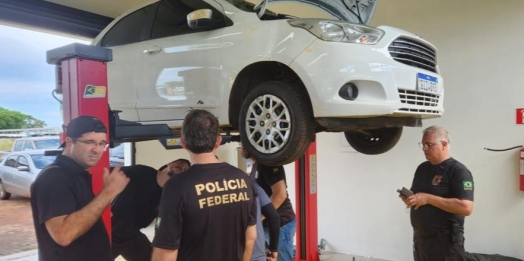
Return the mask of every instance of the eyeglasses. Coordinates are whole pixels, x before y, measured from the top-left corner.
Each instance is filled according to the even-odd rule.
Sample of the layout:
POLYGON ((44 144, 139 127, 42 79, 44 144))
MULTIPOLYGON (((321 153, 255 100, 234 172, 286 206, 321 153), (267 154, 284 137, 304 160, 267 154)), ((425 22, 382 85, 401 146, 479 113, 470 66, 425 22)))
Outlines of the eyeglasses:
POLYGON ((441 142, 443 141, 439 141, 438 143, 422 142, 419 142, 418 144, 420 148, 425 149, 423 148, 428 148, 428 149, 434 146, 439 143, 443 143, 441 142))
POLYGON ((76 139, 73 141, 78 141, 87 145, 91 147, 99 147, 104 149, 105 151, 109 145, 108 143, 103 141, 98 143, 96 141, 92 140, 86 140, 76 139))

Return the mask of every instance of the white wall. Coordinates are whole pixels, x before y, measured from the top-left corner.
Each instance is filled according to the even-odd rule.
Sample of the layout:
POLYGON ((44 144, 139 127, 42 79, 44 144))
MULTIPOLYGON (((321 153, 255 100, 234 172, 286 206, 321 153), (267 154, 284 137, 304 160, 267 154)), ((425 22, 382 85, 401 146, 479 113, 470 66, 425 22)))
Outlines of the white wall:
MULTIPOLYGON (((376 11, 372 25, 391 25, 419 34, 437 46, 439 50, 439 66, 445 81, 445 113, 443 118, 424 122, 425 127, 436 124, 447 127, 451 133, 452 156, 463 163, 472 171, 475 182, 475 207, 472 215, 466 218, 466 250, 470 252, 497 253, 524 259, 524 240, 520 237, 524 230, 524 193, 518 190, 518 151, 498 152, 485 152, 484 147, 503 148, 523 144, 524 126, 515 126, 515 108, 524 106, 524 90, 522 86, 524 73, 524 49, 521 43, 524 36, 524 0, 491 1, 485 0, 441 0, 437 1, 419 0, 381 0, 376 11)), ((417 144, 421 138, 422 128, 405 128, 403 136, 396 147, 386 154, 371 156, 348 152, 346 148, 340 148, 340 134, 317 134, 318 168, 319 238, 327 239, 328 249, 337 252, 400 261, 412 260, 412 231, 404 205, 397 197, 396 189, 405 186, 409 188, 416 166, 425 160, 417 144)), ((157 141, 137 143, 137 162, 157 167, 179 157, 189 158, 184 150, 165 151, 157 141)), ((236 165, 235 143, 220 147, 218 154, 219 159, 236 165)), ((294 165, 286 166, 290 198, 294 201, 294 165)))
MULTIPOLYGON (((521 42, 524 36, 524 0, 488 1, 461 0, 457 1, 381 0, 376 11, 372 25, 389 25, 401 28, 420 35, 436 45, 439 51, 439 66, 445 81, 445 113, 442 119, 424 121, 425 127, 435 124, 441 125, 449 129, 451 136, 452 156, 466 165, 473 173, 475 184, 475 207, 472 215, 466 218, 465 232, 467 252, 497 253, 524 259, 524 241, 521 236, 524 231, 524 192, 519 191, 518 160, 518 150, 503 152, 487 152, 483 147, 504 148, 523 144, 524 126, 515 124, 515 108, 524 107, 524 90, 523 86, 524 66, 524 49, 521 42)), ((339 134, 321 134, 317 136, 318 168, 319 236, 327 239, 329 249, 339 252, 399 261, 412 260, 412 231, 404 205, 397 197, 396 189, 410 186, 414 171, 418 164, 425 160, 417 144, 421 139, 422 128, 405 128, 402 138, 396 147, 386 154, 374 156, 339 152, 339 134)))

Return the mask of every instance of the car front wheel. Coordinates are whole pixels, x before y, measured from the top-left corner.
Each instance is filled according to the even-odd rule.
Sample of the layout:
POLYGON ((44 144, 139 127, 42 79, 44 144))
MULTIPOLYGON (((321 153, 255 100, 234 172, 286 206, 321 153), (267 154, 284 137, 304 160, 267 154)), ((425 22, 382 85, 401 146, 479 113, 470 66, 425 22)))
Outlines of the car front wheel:
POLYGON ((3 182, 4 181, 0 180, 0 199, 2 200, 6 200, 10 198, 11 194, 6 191, 4 187, 3 182))
POLYGON ((243 102, 239 117, 239 126, 242 144, 249 154, 260 163, 271 166, 276 166, 290 163, 301 157, 305 152, 314 138, 314 120, 307 94, 301 89, 288 83, 276 81, 271 81, 262 83, 250 91, 243 102))
POLYGON ((345 134, 346 139, 351 146, 357 151, 364 154, 373 155, 384 153, 388 151, 396 145, 401 136, 402 132, 402 127, 387 127, 389 128, 367 129, 355 131, 346 131, 345 134))

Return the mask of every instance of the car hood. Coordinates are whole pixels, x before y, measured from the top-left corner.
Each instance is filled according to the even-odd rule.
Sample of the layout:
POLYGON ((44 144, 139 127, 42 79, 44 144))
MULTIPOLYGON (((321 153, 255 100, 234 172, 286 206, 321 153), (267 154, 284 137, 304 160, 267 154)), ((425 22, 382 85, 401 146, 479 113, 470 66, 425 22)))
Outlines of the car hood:
POLYGON ((319 8, 332 15, 340 20, 348 21, 356 23, 362 23, 367 25, 371 20, 373 16, 378 0, 269 0, 268 4, 269 3, 278 2, 299 2, 319 8), (357 9, 357 2, 359 7, 357 11, 357 9), (360 15, 360 20, 359 17, 359 13, 360 15))

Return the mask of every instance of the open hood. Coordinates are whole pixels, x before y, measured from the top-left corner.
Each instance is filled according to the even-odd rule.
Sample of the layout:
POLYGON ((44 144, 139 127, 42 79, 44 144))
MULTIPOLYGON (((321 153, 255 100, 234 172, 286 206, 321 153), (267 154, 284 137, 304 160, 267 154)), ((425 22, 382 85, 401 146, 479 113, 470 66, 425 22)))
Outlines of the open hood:
POLYGON ((364 24, 368 25, 372 18, 377 4, 378 0, 268 0, 270 3, 275 2, 299 2, 310 5, 323 10, 335 17, 341 20, 364 24))

